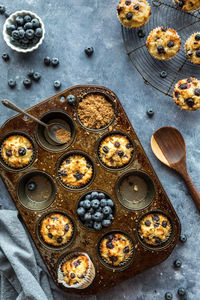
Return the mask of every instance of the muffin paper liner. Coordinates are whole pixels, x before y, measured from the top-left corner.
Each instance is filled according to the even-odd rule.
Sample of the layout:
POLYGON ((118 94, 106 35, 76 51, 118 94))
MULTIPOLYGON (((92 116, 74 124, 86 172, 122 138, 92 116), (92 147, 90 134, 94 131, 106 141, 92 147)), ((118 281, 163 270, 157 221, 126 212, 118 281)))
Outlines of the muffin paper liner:
POLYGON ((74 237, 75 233, 75 227, 74 223, 72 219, 67 213, 59 211, 54 210, 54 211, 49 212, 45 214, 38 220, 37 227, 37 234, 41 242, 46 246, 51 248, 60 250, 60 249, 68 246, 72 241, 74 237), (60 245, 61 246, 56 246, 52 244, 47 243, 43 238, 41 233, 40 231, 43 219, 54 213, 60 214, 66 216, 70 221, 72 225, 72 235, 67 242, 60 245))
POLYGON ((0 148, 0 156, 1 160, 5 165, 7 167, 13 170, 18 171, 22 170, 28 167, 33 163, 36 158, 36 149, 34 144, 31 138, 29 137, 24 133, 16 132, 18 133, 12 132, 14 133, 11 133, 7 135, 6 135, 2 141, 0 148), (13 135, 14 136, 21 136, 19 135, 23 136, 28 139, 31 143, 33 148, 33 152, 31 160, 26 165, 22 167, 18 167, 16 168, 12 166, 6 161, 4 159, 2 155, 1 154, 4 141, 9 137, 13 135))
POLYGON ((98 245, 98 251, 99 257, 104 264, 105 265, 109 268, 115 270, 124 270, 124 268, 128 267, 128 266, 132 261, 134 258, 135 251, 134 244, 132 240, 125 232, 120 231, 116 231, 112 232, 113 231, 106 233, 101 239, 98 245), (131 251, 131 256, 127 259, 116 266, 112 264, 109 264, 106 259, 102 257, 101 252, 101 243, 103 240, 105 238, 110 235, 116 234, 119 233, 125 235, 126 237, 130 242, 132 246, 131 251))
POLYGON ((95 268, 89 256, 85 253, 76 251, 76 252, 69 253, 69 254, 65 256, 65 257, 59 264, 57 274, 57 278, 59 283, 60 283, 67 288, 84 289, 88 287, 93 281, 95 277, 95 268), (89 261, 89 265, 86 276, 85 277, 82 281, 76 284, 72 285, 67 285, 67 284, 64 280, 64 276, 62 270, 61 271, 62 264, 68 260, 69 260, 75 256, 82 255, 83 255, 87 257, 89 261))
POLYGON ((139 220, 137 227, 137 231, 139 238, 142 242, 145 245, 150 248, 157 249, 164 247, 170 239, 173 233, 173 227, 171 219, 163 212, 159 211, 150 211, 147 213, 143 214, 139 220), (139 232, 140 221, 146 216, 150 214, 157 214, 155 213, 160 214, 166 217, 167 217, 167 218, 171 225, 171 228, 169 236, 167 239, 157 245, 148 244, 141 236, 139 232))

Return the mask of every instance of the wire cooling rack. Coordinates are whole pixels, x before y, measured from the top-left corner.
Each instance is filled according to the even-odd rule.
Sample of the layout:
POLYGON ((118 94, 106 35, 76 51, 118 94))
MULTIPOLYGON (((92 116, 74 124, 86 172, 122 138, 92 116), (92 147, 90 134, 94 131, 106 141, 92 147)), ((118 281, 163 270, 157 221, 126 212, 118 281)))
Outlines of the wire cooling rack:
POLYGON ((151 15, 147 24, 139 29, 129 29, 122 26, 122 35, 126 51, 134 66, 144 79, 145 83, 150 84, 159 91, 167 95, 172 97, 173 88, 175 83, 179 80, 184 78, 193 77, 200 79, 200 65, 196 65, 192 64, 185 54, 184 45, 188 37, 193 33, 200 31, 200 10, 193 12, 184 12, 176 8, 176 7, 172 0, 149 0, 151 7, 151 15), (175 29, 178 33, 181 39, 182 43, 180 51, 171 60, 165 61, 161 61, 153 58, 149 53, 146 47, 146 39, 151 30, 159 26, 164 26, 175 29))

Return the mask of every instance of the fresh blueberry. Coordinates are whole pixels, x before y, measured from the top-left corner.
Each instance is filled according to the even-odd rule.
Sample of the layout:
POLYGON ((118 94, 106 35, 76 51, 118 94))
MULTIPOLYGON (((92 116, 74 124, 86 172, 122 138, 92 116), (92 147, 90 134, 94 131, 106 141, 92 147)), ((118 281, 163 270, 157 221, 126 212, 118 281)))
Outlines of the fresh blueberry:
POLYGON ((91 206, 95 209, 97 209, 99 207, 100 203, 98 199, 93 199, 91 202, 91 206))
POLYGON ((94 222, 93 224, 93 228, 96 230, 101 230, 102 229, 102 225, 101 222, 94 222))
POLYGON ((29 182, 27 186, 28 190, 30 191, 34 191, 36 188, 36 183, 34 182, 29 182))
POLYGON ((20 147, 18 151, 18 153, 21 157, 22 156, 26 155, 26 149, 24 147, 20 147))
POLYGON ((22 49, 27 49, 28 48, 28 44, 21 43, 20 46, 22 49))
POLYGON ((38 19, 37 18, 33 18, 35 19, 31 19, 33 20, 31 21, 33 25, 33 28, 37 28, 40 27, 40 23, 38 19))
POLYGON ((167 72, 165 71, 161 71, 160 74, 161 79, 162 78, 166 78, 167 76, 167 72))
POLYGON ((165 295, 165 299, 168 300, 172 300, 173 298, 173 297, 172 293, 168 292, 166 292, 165 295))
POLYGON ((28 71, 27 76, 31 78, 32 78, 34 73, 34 69, 33 71, 32 69, 28 71))
POLYGON ((31 79, 29 78, 25 78, 23 81, 23 85, 27 88, 31 87, 32 83, 31 79))
POLYGON ((109 227, 111 225, 111 221, 107 219, 104 219, 102 222, 102 226, 105 227, 109 227))
POLYGON ((83 224, 87 227, 92 228, 93 226, 93 221, 91 219, 90 221, 87 221, 83 224))
POLYGON ((8 84, 10 88, 14 88, 16 85, 16 81, 12 79, 9 79, 8 82, 8 84))
POLYGON ((4 5, 0 5, 0 14, 4 14, 6 10, 6 7, 4 5))
POLYGON ((59 59, 57 58, 52 58, 51 63, 55 68, 59 63, 59 59))
POLYGON ((187 240, 187 236, 185 234, 181 234, 179 239, 181 243, 185 243, 187 240))
POLYGON ((24 18, 24 22, 26 23, 31 22, 32 19, 30 15, 25 15, 24 18))
POLYGON ((92 192, 91 195, 91 199, 97 199, 98 197, 98 192, 92 192))
POLYGON ((105 194, 101 192, 99 193, 98 194, 98 199, 100 199, 100 200, 105 198, 105 194))
POLYGON ((92 219, 95 221, 101 221, 103 218, 103 214, 100 212, 96 212, 96 213, 92 215, 92 219))
POLYGON ((94 208, 91 207, 88 211, 89 212, 87 213, 94 214, 95 211, 94 208))
POLYGON ((33 39, 34 35, 34 30, 32 29, 27 29, 25 33, 26 37, 30 40, 33 39))
POLYGON ((68 104, 72 105, 73 104, 76 102, 76 99, 74 95, 69 95, 68 94, 67 99, 68 104))
POLYGON ((12 31, 16 30, 16 26, 13 24, 9 24, 11 25, 7 25, 6 28, 7 33, 11 35, 12 31))
POLYGON ((54 83, 54 87, 55 89, 59 89, 61 86, 61 82, 59 80, 55 80, 54 83))
POLYGON ((13 39, 18 40, 19 38, 19 31, 18 30, 14 30, 13 29, 12 34, 13 39))
POLYGON ((6 151, 6 155, 7 157, 11 157, 12 155, 12 150, 11 149, 7 149, 6 151))
POLYGON ((92 217, 90 213, 86 213, 84 216, 84 220, 86 221, 90 221, 92 218, 92 217))
POLYGON ((144 31, 140 29, 139 31, 138 29, 138 37, 140 38, 144 38, 145 36, 145 32, 144 31))
POLYGON ((57 243, 62 243, 63 239, 62 237, 58 237, 57 239, 57 243))
POLYGON ((35 81, 39 81, 41 77, 41 74, 38 72, 34 72, 33 75, 33 80, 35 81))
POLYGON ((108 215, 111 213, 112 213, 112 211, 111 207, 107 206, 106 205, 103 209, 103 214, 108 215))
POLYGON ((79 203, 79 207, 83 207, 84 201, 80 201, 79 203))
POLYGON ((48 56, 44 58, 44 64, 47 66, 49 66, 51 62, 50 56, 49 58, 48 56))
POLYGON ((182 287, 180 287, 177 292, 179 296, 185 296, 186 294, 186 289, 182 287))
POLYGON ((199 41, 200 39, 200 34, 196 34, 195 39, 197 41, 199 41))
POLYGON ((158 47, 157 45, 157 50, 159 54, 161 54, 165 53, 165 51, 163 47, 164 46, 159 45, 158 47))
POLYGON ((133 16, 133 13, 129 12, 126 14, 126 19, 129 20, 131 20, 133 16))
POLYGON ((85 52, 87 56, 91 56, 92 55, 94 51, 93 47, 87 47, 86 49, 85 47, 85 52))
POLYGON ((85 197, 85 199, 90 200, 91 200, 91 194, 87 194, 85 197))
POLYGON ((107 202, 107 206, 113 207, 114 206, 114 202, 110 199, 108 199, 107 202))
POLYGON ((43 32, 41 28, 37 28, 35 31, 35 36, 38 37, 42 37, 43 32))
POLYGON ((8 61, 9 59, 9 55, 7 53, 3 53, 2 55, 2 59, 5 61, 8 61))
POLYGON ((24 21, 23 17, 19 16, 17 16, 15 20, 15 22, 16 22, 18 26, 23 26, 24 25, 24 21))
POLYGON ((101 199, 100 202, 100 206, 103 207, 107 205, 107 200, 105 199, 101 199))
POLYGON ((48 233, 48 237, 52 239, 53 237, 54 236, 50 233, 48 233))
POLYGON ((104 146, 103 146, 102 150, 106 153, 110 152, 109 151, 108 147, 104 146))
POLYGON ((32 29, 33 29, 33 25, 32 22, 27 22, 26 24, 25 22, 24 28, 25 30, 32 29))
POLYGON ((39 38, 35 36, 34 36, 32 40, 31 41, 32 44, 35 45, 39 42, 39 38))
POLYGON ((25 35, 25 31, 22 29, 21 29, 17 32, 19 32, 19 38, 22 39, 23 39, 25 35))
POLYGON ((25 37, 20 41, 24 44, 28 44, 29 43, 29 39, 28 39, 25 37))
POLYGON ((155 112, 151 109, 148 109, 146 113, 147 113, 147 114, 150 118, 153 117, 154 113, 155 112))
POLYGON ((87 209, 89 209, 91 206, 90 200, 85 200, 83 204, 83 207, 87 209))
POLYGON ((80 216, 83 216, 85 213, 85 209, 83 207, 79 207, 77 210, 77 214, 80 216))
POLYGON ((114 216, 113 218, 113 214, 109 214, 106 218, 108 220, 113 220, 114 216))
POLYGON ((96 210, 96 212, 102 212, 102 207, 98 207, 96 210))
POLYGON ((4 16, 7 18, 10 17, 11 13, 9 10, 7 10, 4 12, 4 16))
POLYGON ((173 264, 174 264, 175 269, 176 268, 180 268, 182 264, 181 260, 180 259, 176 259, 173 264))
POLYGON ((174 41, 172 41, 170 40, 167 44, 168 47, 170 48, 174 47, 174 41))

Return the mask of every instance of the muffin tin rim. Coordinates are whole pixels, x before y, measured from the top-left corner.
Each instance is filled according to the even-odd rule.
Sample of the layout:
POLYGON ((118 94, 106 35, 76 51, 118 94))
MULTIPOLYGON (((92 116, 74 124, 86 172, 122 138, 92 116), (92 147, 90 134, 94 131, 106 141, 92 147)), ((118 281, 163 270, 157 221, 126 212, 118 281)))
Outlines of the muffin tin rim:
POLYGON ((78 102, 76 105, 76 109, 75 115, 76 113, 76 119, 77 121, 83 129, 94 132, 101 132, 105 130, 111 126, 114 122, 116 118, 117 112, 117 100, 115 103, 111 96, 104 92, 105 91, 98 91, 92 90, 87 92, 86 93, 84 96, 78 98, 78 102), (85 126, 84 125, 81 121, 79 117, 78 111, 79 103, 86 97, 91 94, 99 94, 104 96, 108 102, 112 104, 113 112, 113 116, 110 122, 105 126, 98 129, 94 128, 90 128, 85 126))

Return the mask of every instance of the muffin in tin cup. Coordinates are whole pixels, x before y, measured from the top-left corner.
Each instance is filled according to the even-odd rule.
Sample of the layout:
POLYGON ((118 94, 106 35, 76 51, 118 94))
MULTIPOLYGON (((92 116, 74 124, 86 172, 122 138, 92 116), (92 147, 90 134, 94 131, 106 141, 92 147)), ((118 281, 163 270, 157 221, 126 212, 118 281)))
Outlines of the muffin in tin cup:
POLYGON ((84 252, 80 251, 76 251, 69 253, 62 258, 58 265, 57 276, 58 282, 67 288, 82 289, 84 289, 91 285, 95 277, 95 268, 93 263, 88 254, 84 252))
POLYGON ((26 53, 31 52, 37 49, 42 43, 44 39, 45 33, 45 28, 43 23, 40 17, 36 14, 30 11, 22 10, 21 11, 17 11, 9 16, 4 24, 3 29, 3 36, 6 43, 11 49, 21 53, 26 53), (13 36, 13 31, 18 31, 17 30, 18 27, 20 31, 20 36, 14 39, 13 36), (29 24, 25 26, 25 24, 30 23, 31 23, 33 19, 38 20, 38 24, 31 25, 29 24), (8 29, 10 25, 14 25, 16 27, 14 30, 12 29, 8 29), (20 20, 24 19, 25 15, 27 18, 27 20, 21 21, 20 20), (16 18, 19 18, 19 23, 16 22, 16 18), (21 41, 23 42, 19 44, 18 40, 21 41), (38 31, 39 27, 42 30, 38 31), (32 40, 32 42, 31 43, 28 41, 32 40), (27 16, 31 17, 29 18, 29 20, 27 16), (34 44, 33 41, 33 37, 34 39, 34 44), (23 41, 24 38, 24 43, 23 41))

